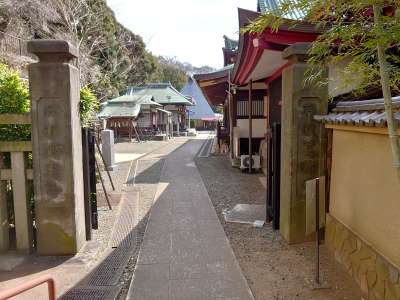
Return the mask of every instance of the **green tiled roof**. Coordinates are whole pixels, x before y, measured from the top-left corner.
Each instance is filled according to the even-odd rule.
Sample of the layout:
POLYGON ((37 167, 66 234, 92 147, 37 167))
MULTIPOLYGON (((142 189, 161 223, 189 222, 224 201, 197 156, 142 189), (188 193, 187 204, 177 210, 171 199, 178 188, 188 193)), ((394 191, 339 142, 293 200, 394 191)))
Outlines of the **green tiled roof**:
POLYGON ((130 117, 134 118, 138 116, 140 111, 141 106, 140 104, 130 103, 119 102, 113 103, 110 102, 102 106, 101 112, 98 115, 99 118, 120 117, 130 117))
POLYGON ((190 106, 193 105, 191 98, 183 95, 179 92, 169 83, 155 83, 153 84, 149 84, 137 87, 132 87, 128 88, 126 94, 129 95, 134 95, 145 96, 145 95, 153 97, 155 102, 163 105, 174 104, 182 104, 190 106))
POLYGON ((130 117, 134 118, 138 116, 140 112, 142 104, 143 105, 161 106, 161 105, 153 101, 153 97, 146 95, 143 96, 139 95, 126 95, 108 101, 102 104, 102 108, 98 116, 99 118, 120 117, 130 117))
POLYGON ((124 95, 108 101, 107 103, 123 103, 125 102, 148 105, 161 106, 161 105, 154 101, 154 98, 150 95, 124 95))
MULTIPOLYGON (((282 0, 258 0, 258 9, 257 7, 258 12, 264 13, 277 14, 279 15, 279 9, 282 5, 285 2, 282 0)), ((289 14, 282 16, 289 19, 298 20, 303 19, 305 15, 305 12, 297 9, 295 10, 294 10, 289 14)), ((297 0, 292 0, 295 1, 297 0)))

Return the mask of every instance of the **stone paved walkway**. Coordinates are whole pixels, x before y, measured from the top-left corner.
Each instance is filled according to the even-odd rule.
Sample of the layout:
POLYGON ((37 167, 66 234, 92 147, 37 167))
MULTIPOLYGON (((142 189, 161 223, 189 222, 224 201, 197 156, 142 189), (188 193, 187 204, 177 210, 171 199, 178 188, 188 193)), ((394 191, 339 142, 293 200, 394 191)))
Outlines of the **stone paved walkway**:
POLYGON ((218 219, 200 175, 194 163, 194 158, 205 140, 192 140, 169 155, 166 159, 145 234, 138 261, 127 299, 142 300, 162 299, 181 300, 238 299, 243 300, 254 299, 235 257, 222 227, 218 219))

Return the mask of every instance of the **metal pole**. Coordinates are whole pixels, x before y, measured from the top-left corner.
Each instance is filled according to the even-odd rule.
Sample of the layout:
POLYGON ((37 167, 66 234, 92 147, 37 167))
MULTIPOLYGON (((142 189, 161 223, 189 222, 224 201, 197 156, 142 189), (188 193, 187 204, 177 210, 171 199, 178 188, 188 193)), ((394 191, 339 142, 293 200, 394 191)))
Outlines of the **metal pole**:
POLYGON ((114 185, 110 174, 109 171, 106 166, 107 166, 101 151, 98 143, 97 139, 95 139, 96 146, 101 158, 105 168, 107 174, 111 184, 113 191, 115 191, 115 187, 114 185))
POLYGON ((318 177, 316 180, 316 281, 317 285, 320 285, 320 236, 320 223, 319 216, 320 218, 319 205, 320 198, 319 195, 319 186, 320 180, 318 177))
POLYGON ((105 186, 103 178, 101 174, 101 172, 98 164, 97 159, 95 159, 96 163, 96 168, 97 168, 100 179, 105 196, 109 209, 112 210, 112 207, 109 200, 107 192, 105 186))
POLYGON ((91 235, 92 223, 91 218, 92 214, 91 201, 90 176, 89 153, 89 128, 82 128, 82 142, 83 164, 83 173, 84 195, 84 200, 85 218, 86 240, 91 240, 91 235))
POLYGON ((252 80, 250 80, 249 85, 249 93, 248 106, 249 124, 249 173, 252 173, 252 80))
POLYGON ((90 187, 90 191, 91 211, 92 229, 98 229, 98 221, 97 198, 97 191, 96 187, 97 181, 96 175, 95 148, 95 143, 96 133, 95 128, 93 132, 89 131, 88 147, 89 151, 89 159, 90 187))

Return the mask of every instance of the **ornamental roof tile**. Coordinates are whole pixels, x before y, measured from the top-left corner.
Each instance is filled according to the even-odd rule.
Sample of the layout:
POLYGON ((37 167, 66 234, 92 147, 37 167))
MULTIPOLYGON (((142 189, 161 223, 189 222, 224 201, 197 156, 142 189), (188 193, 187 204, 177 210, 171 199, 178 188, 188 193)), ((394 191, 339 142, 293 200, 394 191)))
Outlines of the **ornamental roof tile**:
POLYGON ((230 38, 225 35, 223 36, 224 40, 225 47, 223 48, 228 49, 234 51, 236 51, 238 47, 238 41, 236 40, 234 40, 230 38))
MULTIPOLYGON (((387 116, 384 107, 384 103, 383 99, 372 99, 374 100, 350 101, 346 101, 338 102, 332 112, 326 115, 316 116, 313 118, 326 124, 345 125, 372 126, 371 127, 387 127, 387 116)), ((400 124, 400 97, 393 97, 392 101, 395 112, 395 120, 400 124)))

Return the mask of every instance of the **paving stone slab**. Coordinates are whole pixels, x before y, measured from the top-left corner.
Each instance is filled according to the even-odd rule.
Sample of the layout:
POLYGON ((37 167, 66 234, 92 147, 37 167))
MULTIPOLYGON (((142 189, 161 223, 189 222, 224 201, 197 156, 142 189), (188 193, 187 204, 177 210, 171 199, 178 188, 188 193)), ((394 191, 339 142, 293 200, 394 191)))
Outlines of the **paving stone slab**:
POLYGON ((133 280, 131 284, 128 299, 204 300, 213 299, 254 299, 234 255, 227 238, 209 198, 207 191, 193 160, 202 145, 202 140, 192 140, 166 158, 150 215, 133 280))

